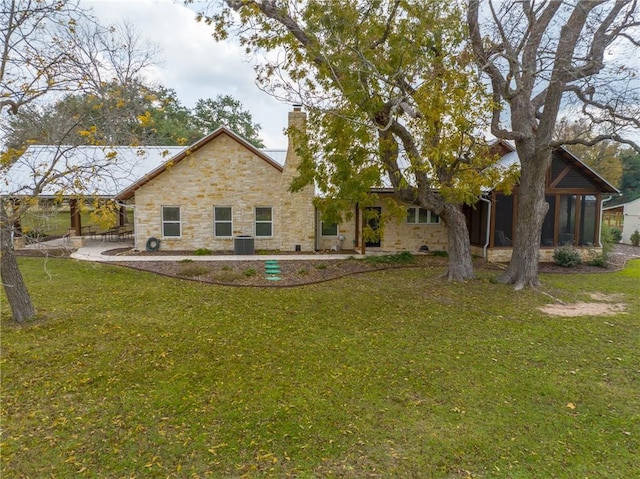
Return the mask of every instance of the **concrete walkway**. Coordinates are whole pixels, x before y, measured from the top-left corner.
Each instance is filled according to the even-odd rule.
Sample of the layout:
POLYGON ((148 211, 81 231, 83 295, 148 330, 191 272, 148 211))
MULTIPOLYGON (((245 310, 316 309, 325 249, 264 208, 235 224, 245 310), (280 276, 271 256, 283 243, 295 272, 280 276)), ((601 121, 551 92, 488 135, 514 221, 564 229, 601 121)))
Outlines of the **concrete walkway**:
MULTIPOLYGON (((322 254, 258 255, 201 255, 197 256, 175 255, 143 255, 127 254, 128 251, 115 255, 104 255, 103 253, 109 250, 127 248, 132 249, 134 245, 133 241, 125 241, 111 242, 95 239, 87 239, 84 246, 71 254, 73 259, 97 262, 170 261, 180 261, 184 260, 199 261, 262 261, 275 259, 280 261, 295 260, 325 260, 344 259, 352 256, 358 258, 364 257, 362 255, 334 254, 322 254)), ((29 245, 28 248, 57 248, 70 246, 62 240, 55 240, 37 245, 29 245)))

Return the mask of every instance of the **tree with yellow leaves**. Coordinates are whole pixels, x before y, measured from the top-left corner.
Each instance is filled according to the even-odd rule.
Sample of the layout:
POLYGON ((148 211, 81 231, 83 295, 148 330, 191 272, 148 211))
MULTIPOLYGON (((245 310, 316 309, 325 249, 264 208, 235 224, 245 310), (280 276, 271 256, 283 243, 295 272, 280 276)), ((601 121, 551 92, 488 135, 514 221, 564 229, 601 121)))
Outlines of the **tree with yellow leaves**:
POLYGON ((456 2, 436 1, 304 1, 252 1, 226 0, 226 9, 201 12, 200 18, 215 25, 218 39, 236 34, 247 50, 256 54, 265 53, 264 60, 256 65, 258 85, 271 95, 305 105, 309 118, 300 153, 303 159, 299 177, 292 186, 294 190, 314 181, 326 197, 320 204, 336 216, 348 205, 366 206, 375 200, 370 188, 385 185, 392 188, 400 211, 408 204, 418 205, 439 215, 448 231, 449 280, 463 281, 474 277, 469 237, 463 206, 475 204, 484 187, 494 187, 498 179, 496 169, 487 168, 494 161, 478 134, 490 111, 490 102, 477 78, 470 53, 465 46, 465 29, 460 20, 464 13, 456 2))

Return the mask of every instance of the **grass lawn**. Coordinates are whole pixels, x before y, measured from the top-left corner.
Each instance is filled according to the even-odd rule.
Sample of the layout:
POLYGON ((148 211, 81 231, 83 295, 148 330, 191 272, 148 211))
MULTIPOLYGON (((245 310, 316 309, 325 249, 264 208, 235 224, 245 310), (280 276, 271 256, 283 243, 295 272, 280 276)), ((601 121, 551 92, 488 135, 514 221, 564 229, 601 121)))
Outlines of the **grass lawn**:
POLYGON ((627 305, 627 311, 610 316, 549 317, 536 309, 552 301, 547 294, 533 291, 515 292, 508 286, 493 284, 488 273, 468 284, 448 284, 439 279, 440 269, 410 269, 369 273, 311 286, 277 289, 233 288, 187 282, 118 267, 65 260, 22 258, 20 264, 43 320, 26 328, 10 324, 5 300, 2 296, 2 478, 202 478, 269 477, 412 478, 640 478, 640 261, 631 262, 625 271, 611 274, 543 276, 543 291, 567 302, 590 301, 588 293, 599 292, 627 305))
MULTIPOLYGON (((45 211, 35 208, 26 212, 21 220, 22 226, 25 232, 32 231, 36 231, 44 235, 59 236, 66 234, 71 225, 70 213, 68 209, 64 209, 53 211, 45 211)), ((92 219, 89 211, 85 211, 81 213, 81 226, 94 226, 99 230, 104 230, 105 228, 99 225, 92 219)), ((127 214, 129 219, 129 223, 133 225, 133 212, 127 209, 127 214)))

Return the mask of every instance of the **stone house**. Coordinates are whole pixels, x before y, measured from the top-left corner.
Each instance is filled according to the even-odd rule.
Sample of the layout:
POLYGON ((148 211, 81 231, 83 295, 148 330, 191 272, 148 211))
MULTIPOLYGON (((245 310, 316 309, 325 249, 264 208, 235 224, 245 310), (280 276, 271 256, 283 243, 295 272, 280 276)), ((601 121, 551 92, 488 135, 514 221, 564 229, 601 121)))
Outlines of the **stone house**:
MULTIPOLYGON (((297 175, 298 159, 293 147, 289 147, 285 155, 276 151, 261 151, 227 128, 220 127, 132 184, 117 195, 116 200, 130 202, 134 209, 135 248, 142 250, 154 243, 165 250, 192 250, 204 248, 214 251, 232 251, 241 248, 281 251, 312 251, 316 248, 315 235, 316 212, 313 203, 314 189, 311 185, 296 193, 289 192, 290 181, 297 175), (284 165, 275 160, 279 156, 285 156, 284 165)), ((304 127, 305 114, 297 109, 289 113, 289 126, 304 127)))
MULTIPOLYGON (((119 180, 100 189, 100 196, 114 198, 125 208, 133 208, 135 249, 151 249, 193 251, 201 248, 245 254, 254 250, 311 252, 321 250, 347 250, 361 252, 435 251, 448 249, 446 230, 437 215, 416 205, 406 205, 406 217, 392 216, 393 189, 376 188, 377 203, 369 207, 353 205, 348 219, 339 224, 324 223, 314 204, 315 190, 312 184, 297 192, 290 192, 290 183, 298 174, 299 159, 291 142, 286 150, 259 150, 226 127, 221 127, 187 148, 149 147, 118 151, 117 160, 104 166, 123 170, 106 177, 119 180), (373 240, 364 232, 378 229, 380 234, 373 240)), ((556 246, 571 244, 582 250, 585 257, 600 250, 599 238, 603 203, 618 191, 567 150, 559 147, 553 154, 553 160, 546 179, 546 197, 550 207, 544 222, 541 240, 541 260, 549 261, 556 246)), ((473 253, 494 262, 508 261, 511 255, 519 193, 517 185, 510 196, 493 191, 486 192, 475 205, 465 210, 473 253)), ((495 144, 502 164, 509 165, 519 161, 513 147, 503 141, 495 144)), ((289 114, 289 127, 301 129, 305 127, 306 114, 297 106, 289 114)), ((92 164, 103 151, 98 148, 70 149, 70 155, 84 153, 92 164)), ((21 175, 31 182, 33 177, 14 165, 7 174, 9 180, 20 183, 21 175)), ((79 214, 71 208, 71 221, 77 241, 82 241, 79 214)), ((31 155, 38 164, 46 162, 48 147, 37 147, 31 155)), ((127 222, 127 215, 121 211, 120 222, 127 222)), ((33 168, 21 167, 28 172, 33 168)))
MULTIPOLYGON (((365 223, 377 229, 377 220, 367 219, 367 211, 354 204, 349 220, 339 224, 324 223, 314 204, 315 189, 311 185, 298 192, 290 192, 289 185, 298 172, 299 159, 291 142, 286 151, 259 150, 227 128, 221 127, 137 180, 117 195, 116 200, 127 203, 134 211, 135 249, 158 248, 164 250, 193 250, 204 248, 213 251, 233 251, 244 254, 246 243, 250 250, 289 251, 348 250, 417 251, 426 245, 430 250, 446 248, 446 232, 437 215, 416 206, 408 207, 407 218, 392 219, 384 224, 384 232, 378 240, 368 241, 362 236, 365 223)), ((369 208, 383 216, 386 212, 385 202, 393 198, 392 189, 376 189, 379 203, 369 208)), ((289 114, 289 127, 304 128, 306 114, 296 107, 289 114)))

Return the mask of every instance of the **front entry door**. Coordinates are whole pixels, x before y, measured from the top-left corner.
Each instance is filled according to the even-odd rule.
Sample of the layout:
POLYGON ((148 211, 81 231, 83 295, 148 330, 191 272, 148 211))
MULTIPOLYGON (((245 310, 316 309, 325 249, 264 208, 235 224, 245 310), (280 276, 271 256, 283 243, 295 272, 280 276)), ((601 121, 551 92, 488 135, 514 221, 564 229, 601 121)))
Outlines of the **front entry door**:
MULTIPOLYGON (((367 224, 372 230, 377 232, 379 228, 379 221, 381 214, 381 207, 366 207, 365 210, 365 215, 367 224)), ((381 247, 381 241, 379 235, 378 238, 374 240, 365 240, 365 247, 381 247)))

